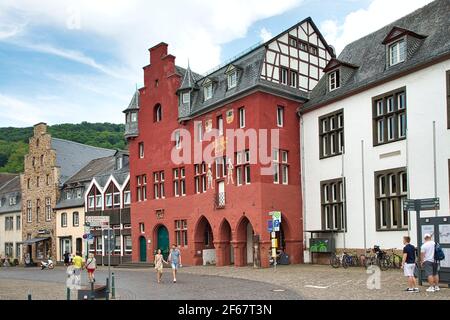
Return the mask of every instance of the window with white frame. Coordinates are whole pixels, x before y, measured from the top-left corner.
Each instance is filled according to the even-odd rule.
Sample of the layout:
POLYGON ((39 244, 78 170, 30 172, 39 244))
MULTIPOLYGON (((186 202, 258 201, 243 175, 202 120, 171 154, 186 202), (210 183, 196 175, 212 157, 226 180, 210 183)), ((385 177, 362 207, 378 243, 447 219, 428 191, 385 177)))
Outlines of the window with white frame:
POLYGON ((188 92, 184 93, 182 95, 182 100, 183 104, 189 104, 190 102, 190 93, 188 92))
POLYGON ((236 185, 239 186, 246 184, 250 184, 251 180, 251 172, 250 157, 250 153, 249 149, 244 151, 238 152, 236 154, 236 185))
POLYGON ((239 108, 238 112, 239 118, 239 128, 245 128, 246 124, 245 119, 245 109, 246 108, 243 107, 239 108))
POLYGON ((200 123, 197 123, 197 142, 202 142, 203 140, 203 127, 202 122, 198 122, 200 123))
POLYGON ((206 183, 206 165, 207 164, 204 163, 200 164, 195 164, 194 167, 194 177, 195 193, 197 194, 206 192, 207 188, 206 183))
POLYGON ((89 195, 88 198, 88 208, 90 209, 94 209, 95 207, 95 196, 93 195, 89 195))
POLYGON ((203 89, 204 91, 204 100, 206 101, 212 98, 212 93, 213 89, 212 87, 212 83, 209 83, 205 85, 203 89))
POLYGON ((224 131, 223 122, 223 118, 221 115, 217 117, 217 130, 218 128, 219 135, 223 135, 224 131))
POLYGON ((187 220, 176 220, 175 223, 175 234, 176 242, 177 246, 182 246, 184 247, 188 245, 187 232, 187 220))
POLYGON ((133 254, 132 253, 132 237, 129 235, 125 235, 123 236, 124 246, 124 254, 129 255, 133 254))
POLYGON ((402 39, 390 45, 389 46, 389 66, 393 66, 400 63, 405 61, 406 57, 406 43, 404 39, 402 39))
POLYGON ((165 190, 164 186, 165 180, 165 176, 164 171, 153 172, 153 188, 154 194, 153 192, 154 199, 166 198, 165 197, 165 190))
POLYGON ((235 70, 231 72, 230 72, 227 77, 228 85, 228 89, 231 89, 236 87, 237 83, 237 71, 235 70))
POLYGON ((145 143, 141 142, 137 145, 139 146, 139 158, 142 159, 144 158, 144 144, 145 143))
POLYGON ((283 127, 284 125, 284 107, 280 106, 278 106, 277 109, 277 126, 279 127, 283 127))
POLYGON ((298 73, 292 70, 290 70, 289 73, 289 85, 294 88, 297 88, 298 84, 298 73))
POLYGON ((289 180, 288 175, 289 177, 289 175, 288 152, 285 150, 273 149, 273 154, 272 158, 273 164, 274 174, 273 176, 275 185, 276 184, 282 184, 287 185, 289 180))
POLYGON ((332 91, 338 89, 340 86, 340 70, 335 70, 328 75, 329 85, 329 91, 332 91))

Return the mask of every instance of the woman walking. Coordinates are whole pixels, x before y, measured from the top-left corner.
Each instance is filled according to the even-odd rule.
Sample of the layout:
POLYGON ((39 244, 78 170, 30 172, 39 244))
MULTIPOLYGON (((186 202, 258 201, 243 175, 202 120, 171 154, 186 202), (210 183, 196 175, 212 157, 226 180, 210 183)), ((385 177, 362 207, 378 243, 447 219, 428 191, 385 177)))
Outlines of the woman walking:
POLYGON ((85 264, 86 270, 87 268, 89 282, 95 282, 95 278, 94 273, 96 269, 96 260, 94 256, 94 254, 90 253, 88 258, 85 264))
POLYGON ((167 263, 164 259, 163 255, 161 253, 161 249, 159 249, 158 248, 157 253, 155 256, 155 262, 154 260, 155 269, 157 273, 157 282, 160 283, 161 281, 163 269, 163 263, 167 263))

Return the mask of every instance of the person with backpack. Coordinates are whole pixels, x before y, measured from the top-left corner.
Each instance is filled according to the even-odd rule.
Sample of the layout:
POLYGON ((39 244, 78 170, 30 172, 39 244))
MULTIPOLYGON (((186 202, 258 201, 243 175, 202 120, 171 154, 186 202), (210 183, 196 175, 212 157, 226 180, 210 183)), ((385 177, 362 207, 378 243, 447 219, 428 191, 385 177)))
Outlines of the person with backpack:
POLYGON ((404 246, 403 253, 402 265, 401 266, 404 271, 404 275, 408 280, 408 288, 404 291, 408 292, 417 293, 420 291, 419 290, 416 283, 416 279, 414 275, 416 264, 415 265, 416 259, 416 249, 411 243, 410 245, 411 239, 409 236, 404 236, 403 239, 404 246))
POLYGON ((429 292, 435 292, 440 291, 439 284, 438 268, 439 266, 437 261, 435 258, 436 243, 432 239, 431 234, 425 234, 424 237, 425 242, 423 244, 421 248, 421 265, 424 271, 430 286, 426 291, 429 292))

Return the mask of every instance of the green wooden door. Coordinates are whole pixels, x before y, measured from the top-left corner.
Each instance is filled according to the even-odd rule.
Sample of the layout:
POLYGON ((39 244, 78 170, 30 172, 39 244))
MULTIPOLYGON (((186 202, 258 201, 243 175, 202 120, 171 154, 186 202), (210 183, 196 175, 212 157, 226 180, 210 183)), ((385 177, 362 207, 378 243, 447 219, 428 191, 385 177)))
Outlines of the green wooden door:
POLYGON ((140 261, 142 262, 146 262, 147 260, 147 250, 146 241, 145 237, 140 237, 139 241, 140 245, 140 261))
POLYGON ((164 259, 167 259, 169 254, 170 249, 169 240, 169 236, 167 228, 163 226, 160 226, 158 230, 158 238, 157 249, 161 249, 164 259))

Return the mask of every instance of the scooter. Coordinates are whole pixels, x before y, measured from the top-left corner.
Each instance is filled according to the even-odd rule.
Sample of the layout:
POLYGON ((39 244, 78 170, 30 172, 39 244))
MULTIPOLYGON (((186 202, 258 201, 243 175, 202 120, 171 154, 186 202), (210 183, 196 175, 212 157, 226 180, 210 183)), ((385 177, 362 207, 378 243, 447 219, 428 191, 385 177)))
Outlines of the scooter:
POLYGON ((48 261, 41 261, 41 270, 47 269, 52 270, 50 269, 54 269, 54 264, 52 260, 50 259, 46 260, 48 261))

